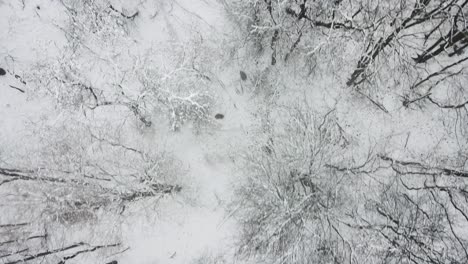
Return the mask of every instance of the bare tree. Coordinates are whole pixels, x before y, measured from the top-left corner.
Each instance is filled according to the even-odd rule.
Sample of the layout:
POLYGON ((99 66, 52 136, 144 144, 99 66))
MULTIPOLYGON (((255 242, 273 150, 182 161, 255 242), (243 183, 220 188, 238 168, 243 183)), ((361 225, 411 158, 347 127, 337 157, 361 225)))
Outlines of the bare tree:
POLYGON ((348 136, 342 130, 332 111, 322 115, 315 114, 307 108, 285 108, 273 114, 277 122, 269 132, 269 139, 262 146, 257 143, 245 154, 242 166, 248 178, 238 191, 239 198, 233 206, 243 229, 239 249, 240 255, 260 262, 271 263, 438 263, 465 263, 467 259, 468 234, 464 231, 468 224, 467 180, 466 157, 451 158, 436 154, 424 161, 397 159, 385 154, 374 155, 372 151, 363 157, 353 151, 348 136))
POLYGON ((171 129, 177 130, 186 123, 191 122, 199 129, 205 125, 212 125, 211 110, 215 98, 209 72, 204 63, 207 59, 207 52, 202 41, 195 40, 187 43, 171 43, 171 46, 141 51, 129 35, 133 24, 133 20, 137 18, 138 10, 134 15, 128 16, 117 10, 107 1, 65 1, 61 1, 69 19, 64 27, 56 25, 62 29, 67 40, 60 48, 60 54, 56 57, 37 63, 29 73, 28 84, 36 94, 52 97, 58 107, 70 110, 94 110, 98 108, 122 108, 131 113, 146 127, 151 127, 153 116, 164 116, 170 124, 171 129))
POLYGON ((270 64, 274 65, 279 61, 288 62, 293 55, 296 63, 302 61, 311 69, 317 67, 326 67, 327 63, 317 65, 317 53, 334 54, 338 60, 345 44, 342 39, 349 41, 360 35, 361 27, 356 23, 355 18, 361 11, 358 7, 362 1, 288 1, 266 0, 258 0, 254 1, 225 1, 226 10, 230 13, 234 21, 240 24, 247 34, 245 38, 251 42, 258 53, 269 52, 270 64))
POLYGON ((112 130, 111 125, 99 126, 97 122, 81 122, 66 116, 62 123, 57 120, 52 124, 45 122, 32 126, 29 142, 33 142, 33 146, 18 146, 16 152, 3 155, 0 167, 0 195, 4 202, 0 205, 3 213, 0 217, 0 232, 6 231, 0 242, 0 261, 7 263, 18 263, 40 259, 45 259, 49 262, 65 263, 71 259, 97 251, 108 251, 115 252, 124 248, 118 231, 105 225, 105 231, 92 229, 96 234, 80 241, 69 239, 60 240, 60 229, 70 230, 74 226, 94 226, 99 227, 104 218, 118 219, 124 212, 127 206, 141 199, 152 199, 156 201, 162 196, 176 194, 183 189, 177 179, 184 173, 177 161, 167 152, 143 148, 134 141, 130 142, 118 126, 112 130), (94 237, 99 232, 107 236, 94 237))
MULTIPOLYGON (((363 43, 364 50, 348 80, 346 85, 356 87, 386 83, 397 92, 403 94, 403 104, 406 108, 411 104, 425 101, 441 108, 462 108, 466 103, 466 94, 461 82, 466 79, 466 63, 467 59, 464 55, 467 40, 466 35, 466 25, 467 1, 399 1, 384 3, 376 3, 373 10, 374 16, 364 21, 370 26, 365 28, 366 39, 363 43), (448 94, 447 98, 440 98, 440 93, 448 94)), ((367 10, 368 15, 371 10, 367 10)))
POLYGON ((428 103, 443 109, 457 109, 464 108, 468 100, 463 84, 466 80, 466 61, 465 50, 467 46, 466 25, 467 2, 463 0, 428 0, 364 1, 360 0, 344 1, 291 1, 259 0, 254 1, 226 3, 227 9, 238 23, 244 28, 245 38, 260 52, 269 52, 272 66, 281 58, 285 61, 294 56, 293 63, 308 65, 308 73, 322 69, 327 72, 331 71, 348 86, 353 88, 384 112, 389 112, 379 99, 389 93, 397 94, 405 107, 415 104, 428 103))
POLYGON ((248 178, 245 184, 238 189, 239 199, 234 205, 242 227, 242 232, 239 253, 243 256, 270 263, 341 263, 349 260, 350 248, 339 228, 336 217, 343 214, 342 209, 349 205, 350 194, 347 189, 354 179, 343 176, 327 165, 333 161, 337 162, 344 158, 338 154, 343 151, 343 145, 347 141, 346 136, 340 129, 332 110, 323 116, 315 113, 309 108, 302 106, 285 107, 275 113, 275 120, 282 120, 273 127, 269 139, 264 147, 256 143, 244 157, 243 167, 248 178))

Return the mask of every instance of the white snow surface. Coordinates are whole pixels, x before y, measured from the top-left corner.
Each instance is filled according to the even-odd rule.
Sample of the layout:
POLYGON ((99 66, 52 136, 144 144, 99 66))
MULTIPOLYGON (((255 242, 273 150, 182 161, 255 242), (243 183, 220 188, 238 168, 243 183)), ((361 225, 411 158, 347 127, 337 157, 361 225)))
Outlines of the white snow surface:
MULTIPOLYGON (((183 194, 170 196, 148 204, 141 202, 132 205, 122 219, 109 221, 109 225, 120 226, 122 242, 128 246, 127 250, 115 257, 120 263, 190 263, 204 256, 229 258, 229 254, 233 254, 233 242, 238 230, 226 210, 237 176, 234 169, 232 155, 243 147, 250 117, 248 95, 236 95, 235 89, 239 66, 230 64, 230 69, 223 69, 223 76, 235 73, 236 77, 220 78, 217 93, 220 98, 215 109, 225 115, 225 119, 219 121, 218 129, 209 134, 195 135, 186 127, 179 133, 173 133, 162 127, 157 127, 150 133, 143 135, 147 144, 164 142, 165 147, 177 157, 188 174, 184 176, 187 181, 183 194)), ((53 55, 64 40, 62 34, 54 25, 59 24, 62 19, 57 1, 43 0, 24 1, 24 8, 22 1, 2 0, 0 4, 0 65, 8 70, 7 75, 0 78, 0 140, 5 152, 12 141, 17 143, 28 134, 26 123, 30 120, 39 120, 43 116, 48 116, 50 120, 61 115, 47 99, 31 97, 27 87, 14 78, 14 74, 24 75, 31 64, 53 55), (21 93, 8 85, 24 89, 27 93, 21 93)), ((141 1, 140 5, 135 5, 136 1, 115 1, 115 7, 131 12, 137 9, 140 13, 131 34, 141 50, 159 43, 165 44, 186 41, 194 34, 200 34, 204 39, 217 41, 227 39, 229 28, 223 16, 223 6, 215 0, 162 0, 160 1, 141 1)), ((80 260, 71 260, 70 263, 92 263, 96 260, 88 258, 80 260)), ((100 113, 95 113, 93 118, 99 118, 100 113)), ((70 233, 82 231, 69 229, 70 233)))

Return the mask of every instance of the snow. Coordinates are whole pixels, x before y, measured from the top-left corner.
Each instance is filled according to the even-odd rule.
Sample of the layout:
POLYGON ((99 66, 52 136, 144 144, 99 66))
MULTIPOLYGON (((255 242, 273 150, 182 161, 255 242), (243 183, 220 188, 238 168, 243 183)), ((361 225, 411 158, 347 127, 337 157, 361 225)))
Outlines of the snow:
MULTIPOLYGON (((168 47, 175 43, 203 40, 208 50, 215 52, 218 60, 210 62, 213 92, 218 96, 213 112, 225 115, 223 119, 216 120, 216 126, 210 131, 196 134, 186 125, 178 134, 171 131, 161 123, 150 129, 142 131, 133 126, 121 126, 134 137, 138 137, 148 148, 163 148, 174 155, 180 162, 182 171, 186 172, 177 179, 183 187, 183 192, 158 199, 134 203, 121 215, 113 215, 106 224, 114 228, 128 249, 114 258, 123 263, 137 263, 146 264, 195 263, 204 257, 229 261, 233 259, 235 239, 239 229, 231 215, 230 203, 233 198, 235 187, 243 180, 236 161, 241 151, 246 149, 261 120, 258 113, 261 107, 258 97, 271 95, 274 91, 256 91, 253 81, 263 74, 281 75, 284 82, 270 86, 280 89, 289 88, 285 101, 295 101, 303 95, 319 113, 334 107, 340 124, 360 149, 371 149, 375 142, 388 142, 386 150, 411 149, 414 155, 428 152, 444 139, 444 134, 434 132, 432 128, 441 122, 437 112, 433 116, 414 111, 408 111, 395 104, 395 97, 383 102, 392 114, 385 114, 364 98, 356 99, 356 94, 348 92, 338 80, 332 77, 322 78, 320 83, 295 75, 296 69, 279 68, 275 69, 244 54, 243 49, 236 49, 237 42, 234 27, 227 20, 220 0, 192 0, 114 1, 116 7, 131 15, 138 10, 139 15, 133 22, 130 36, 134 43, 129 49, 136 49, 143 54, 146 49, 168 47), (247 72, 247 81, 241 81, 239 71, 247 72)), ((63 22, 57 1, 39 0, 25 2, 24 8, 19 0, 0 0, 0 67, 6 68, 9 73, 0 77, 0 157, 8 159, 8 148, 27 141, 28 121, 42 122, 42 117, 46 116, 53 121, 60 113, 47 98, 34 98, 28 86, 21 83, 13 75, 26 75, 29 68, 37 62, 58 55, 64 40, 62 32, 54 26, 63 22), (9 84, 24 89, 26 94, 12 89, 9 84)), ((94 121, 105 120, 122 122, 122 113, 115 106, 87 113, 87 118, 94 121)), ((101 73, 94 73, 93 80, 98 84, 101 73)), ((451 142, 444 147, 450 152, 450 145, 457 142, 451 142)), ((76 235, 82 231, 69 229, 76 235)))
MULTIPOLYGON (((225 118, 217 121, 217 129, 209 133, 197 135, 185 126, 180 133, 174 133, 161 126, 134 136, 143 137, 144 143, 158 147, 162 145, 179 159, 186 174, 180 177, 185 190, 179 195, 172 195, 156 201, 138 202, 126 209, 125 213, 108 222, 108 226, 114 226, 122 240, 129 248, 116 258, 123 263, 190 263, 207 256, 211 259, 221 255, 228 258, 232 251, 236 227, 227 210, 238 176, 234 169, 235 153, 246 144, 245 135, 251 121, 249 94, 237 95, 234 88, 239 85, 239 66, 229 65, 213 75, 217 77, 216 93, 219 97, 215 111, 223 114, 225 118)), ((9 1, 0 3, 0 28, 5 29, 0 34, 2 48, 0 65, 10 72, 7 76, 0 77, 0 133, 2 146, 9 146, 9 142, 20 143, 26 132, 28 120, 40 120, 41 116, 47 116, 59 114, 45 98, 30 98, 31 91, 11 75, 15 74, 24 75, 29 67, 35 63, 58 54, 61 41, 61 32, 53 24, 59 24, 61 19, 57 3, 45 1, 25 1, 25 7, 21 7, 21 1, 9 1), (26 90, 25 95, 8 86, 13 85, 26 90)), ((141 13, 134 22, 135 31, 131 33, 137 43, 135 47, 142 49, 178 42, 188 41, 194 36, 199 36, 208 42, 226 38, 227 32, 222 7, 217 1, 203 0, 188 1, 146 1, 137 7, 132 0, 114 5, 130 14, 137 10, 141 13)), ((87 115, 91 120, 114 119, 109 113, 119 114, 111 107, 107 110, 99 110, 87 115)), ((83 233, 79 236, 71 235, 82 231, 69 228, 67 239, 87 236, 90 232, 83 233)))

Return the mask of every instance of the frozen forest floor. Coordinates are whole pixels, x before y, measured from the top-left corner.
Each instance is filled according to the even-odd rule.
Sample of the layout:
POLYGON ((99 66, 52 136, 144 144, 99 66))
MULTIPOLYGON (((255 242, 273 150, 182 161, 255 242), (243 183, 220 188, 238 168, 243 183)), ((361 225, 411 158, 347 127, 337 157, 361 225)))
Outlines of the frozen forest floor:
MULTIPOLYGON (((252 95, 247 92, 240 94, 236 93, 236 89, 240 89, 239 72, 241 64, 232 62, 229 69, 223 69, 224 76, 235 75, 227 78, 220 77, 218 81, 224 85, 218 86, 216 108, 213 114, 220 113, 224 115, 223 119, 216 120, 217 124, 212 130, 195 134, 190 127, 184 127, 178 132, 169 131, 165 126, 156 124, 152 130, 139 135, 146 144, 160 143, 179 160, 185 175, 184 189, 181 193, 147 201, 141 201, 128 206, 124 215, 117 219, 112 219, 109 224, 120 226, 120 235, 124 246, 122 252, 115 258, 122 263, 193 263, 222 263, 232 257, 237 229, 228 209, 234 187, 239 181, 234 162, 236 153, 245 147, 252 113, 255 109, 248 100, 252 95)), ((9 70, 9 74, 0 79, 0 140, 3 146, 8 146, 7 142, 17 142, 28 135, 26 124, 32 120, 36 121, 45 116, 49 119, 59 118, 60 114, 46 99, 38 98, 29 91, 14 74, 22 72, 39 59, 56 52, 51 45, 44 53, 40 50, 45 43, 52 43, 56 40, 60 42, 60 33, 54 25, 60 20, 55 1, 0 1, 1 55, 3 59, 1 66, 9 70), (22 92, 12 87, 20 87, 27 92, 22 92)), ((191 35, 195 32, 203 38, 214 40, 227 40, 225 21, 222 16, 223 6, 216 1, 159 1, 153 1, 152 5, 140 4, 137 8, 139 12, 132 35, 142 47, 149 46, 153 43, 169 43, 187 40, 186 36, 191 35)), ((130 10, 135 9, 132 1, 127 1, 130 10)), ((70 228, 67 232, 73 233, 75 229, 70 228)), ((94 263, 92 259, 85 259, 90 263, 94 263)), ((76 263, 85 263, 78 259, 76 263)), ((211 47, 218 50, 222 47, 211 47)), ((6 147, 1 151, 8 151, 6 147)))
MULTIPOLYGON (((459 104, 466 95, 464 65, 457 52, 468 46, 466 39, 458 39, 463 48, 431 64, 417 61, 412 48, 390 50, 393 39, 419 36, 412 31, 399 35, 405 28, 394 28, 401 17, 387 24, 392 15, 414 19, 424 11, 419 2, 398 7, 407 8, 397 13, 390 4, 373 7, 371 1, 320 1, 278 1, 275 7, 271 1, 171 0, 0 0, 0 263, 49 263, 228 264, 251 260, 255 263, 334 263, 341 257, 344 263, 372 263, 380 258, 439 259, 445 264, 452 251, 458 260, 468 259, 466 234, 467 206, 466 103, 459 104), (440 249, 428 251, 426 243, 442 245, 440 249), (409 88, 408 80, 422 86, 417 89, 409 88), (350 76, 364 78, 358 86, 350 76), (324 21, 307 18, 306 11, 324 21), (381 36, 388 35, 386 47, 381 36)), ((442 1, 423 1, 436 8, 453 15, 442 1)), ((441 40, 427 40, 437 30, 431 30, 421 47, 441 40)))

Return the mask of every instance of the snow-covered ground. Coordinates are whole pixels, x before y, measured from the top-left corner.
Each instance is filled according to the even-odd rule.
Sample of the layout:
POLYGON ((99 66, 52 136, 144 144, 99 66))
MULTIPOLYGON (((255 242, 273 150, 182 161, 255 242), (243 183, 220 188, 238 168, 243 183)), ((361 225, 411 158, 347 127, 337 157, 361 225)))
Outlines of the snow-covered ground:
MULTIPOLYGON (((178 133, 171 132, 161 124, 143 135, 145 144, 164 145, 166 150, 174 154, 186 173, 184 177, 184 191, 180 194, 167 196, 157 201, 135 203, 127 209, 123 218, 109 222, 121 226, 118 231, 127 250, 115 257, 122 263, 197 263, 220 262, 232 256, 237 228, 228 211, 228 206, 235 186, 240 179, 234 165, 235 156, 247 143, 249 126, 252 121, 251 111, 256 110, 248 98, 252 95, 247 92, 240 95, 235 92, 240 86, 239 71, 242 64, 223 61, 212 61, 213 65, 219 72, 214 73, 218 83, 214 89, 218 99, 214 113, 223 113, 224 119, 217 120, 218 124, 213 131, 196 135, 187 126, 178 133)), ((61 111, 53 108, 53 103, 44 98, 39 98, 13 75, 23 76, 32 64, 55 54, 56 47, 63 44, 63 36, 56 26, 62 20, 57 1, 40 0, 34 1, 21 1, 0 1, 0 66, 9 72, 0 78, 0 139, 2 151, 8 151, 8 147, 27 141, 27 121, 43 122, 40 118, 45 115, 50 123, 61 111), (21 88, 25 94, 9 86, 21 88)), ((175 1, 144 1, 136 6, 134 1, 115 2, 115 7, 132 12, 138 10, 139 14, 132 28, 131 37, 138 43, 136 47, 143 50, 153 46, 185 41, 197 34, 215 49, 222 49, 219 45, 230 40, 230 28, 223 14, 223 6, 215 0, 175 1)))
MULTIPOLYGON (((445 132, 434 132, 432 128, 440 123, 440 112, 429 114, 399 108, 390 98, 387 104, 390 114, 378 110, 365 99, 355 100, 356 95, 345 90, 342 83, 334 79, 322 79, 320 83, 295 75, 295 69, 271 68, 244 53, 243 40, 236 36, 236 26, 230 23, 221 0, 157 0, 135 1, 114 0, 112 6, 129 14, 139 13, 131 23, 129 50, 142 54, 155 47, 164 50, 166 58, 181 51, 170 46, 195 40, 214 58, 205 62, 210 72, 210 88, 216 99, 212 114, 221 113, 225 118, 214 120, 215 124, 207 131, 195 134, 189 124, 177 132, 170 131, 165 122, 155 122, 154 126, 145 130, 124 122, 120 108, 114 106, 93 111, 77 111, 76 115, 91 122, 105 120, 125 123, 124 129, 148 148, 163 148, 178 160, 181 174, 177 181, 182 182, 183 192, 167 195, 159 199, 142 200, 129 205, 122 214, 106 218, 96 227, 97 237, 107 224, 111 234, 119 237, 123 246, 121 253, 110 257, 87 257, 72 259, 69 263, 95 263, 115 259, 122 263, 240 263, 234 261, 236 238, 239 234, 239 228, 232 216, 232 203, 235 188, 244 180, 237 161, 241 151, 246 151, 262 120, 261 113, 266 112, 252 82, 257 75, 266 74, 282 76, 283 83, 274 84, 281 88, 286 83, 290 86, 281 101, 296 101, 300 98, 308 100, 316 112, 324 112, 335 107, 337 118, 357 150, 370 149, 378 142, 384 142, 385 151, 399 153, 406 149, 411 150, 413 156, 421 155, 441 144, 448 153, 456 142, 439 143, 445 139, 445 132), (240 71, 246 71, 249 80, 241 80, 240 71)), ((6 164, 13 164, 15 156, 11 156, 18 146, 27 150, 26 145, 36 143, 30 132, 31 123, 53 123, 65 114, 49 98, 40 96, 20 81, 35 64, 57 55, 66 40, 60 27, 64 22, 64 16, 58 0, 0 0, 0 68, 7 69, 7 74, 0 77, 0 160, 6 164)), ((91 73, 97 84, 101 82, 99 73, 91 73)), ((70 233, 80 234, 80 227, 68 229, 70 233)), ((0 220, 7 218, 0 211, 0 220)))

